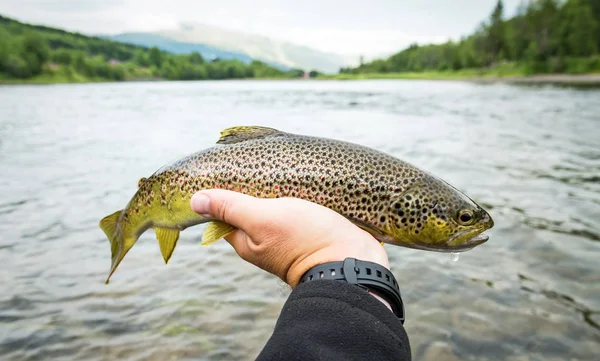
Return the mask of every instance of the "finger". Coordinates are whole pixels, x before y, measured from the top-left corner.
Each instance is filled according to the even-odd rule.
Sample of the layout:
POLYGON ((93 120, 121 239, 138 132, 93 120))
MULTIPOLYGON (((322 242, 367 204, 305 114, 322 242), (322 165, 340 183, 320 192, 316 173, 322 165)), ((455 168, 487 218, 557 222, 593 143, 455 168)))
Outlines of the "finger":
POLYGON ((201 191, 193 195, 190 203, 193 211, 207 217, 223 221, 235 227, 246 231, 255 227, 257 223, 264 222, 264 216, 255 210, 260 209, 265 209, 264 200, 249 196, 238 192, 216 189, 207 190, 201 191))

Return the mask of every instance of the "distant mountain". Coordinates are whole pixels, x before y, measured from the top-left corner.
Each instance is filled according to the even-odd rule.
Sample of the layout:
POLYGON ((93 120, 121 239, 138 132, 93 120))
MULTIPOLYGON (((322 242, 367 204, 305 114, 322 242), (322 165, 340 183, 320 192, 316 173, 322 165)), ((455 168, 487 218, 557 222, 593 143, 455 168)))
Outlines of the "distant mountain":
POLYGON ((243 53, 253 58, 270 63, 282 64, 286 66, 308 70, 314 69, 328 73, 337 73, 341 67, 346 66, 346 59, 341 55, 319 51, 305 46, 301 46, 278 40, 274 40, 264 36, 249 34, 197 23, 182 23, 178 30, 165 30, 156 33, 175 41, 190 43, 199 43, 229 51, 243 53))
POLYGON ((185 43, 172 40, 160 35, 145 33, 124 33, 112 36, 103 36, 104 38, 123 43, 127 43, 140 46, 149 47, 155 46, 161 50, 176 54, 188 54, 194 52, 200 53, 205 59, 210 60, 215 58, 228 59, 236 59, 248 64, 253 60, 250 56, 240 53, 226 51, 210 46, 202 44, 185 43))
MULTIPOLYGON (((123 43, 147 47, 156 47, 164 51, 175 54, 189 54, 193 52, 198 52, 204 59, 211 60, 216 58, 223 59, 239 60, 247 64, 251 63, 254 59, 245 53, 224 50, 216 47, 198 43, 193 43, 176 41, 160 35, 149 33, 124 33, 111 36, 101 36, 103 38, 123 43)), ((284 71, 289 70, 289 67, 279 64, 271 62, 266 62, 270 65, 284 71)))

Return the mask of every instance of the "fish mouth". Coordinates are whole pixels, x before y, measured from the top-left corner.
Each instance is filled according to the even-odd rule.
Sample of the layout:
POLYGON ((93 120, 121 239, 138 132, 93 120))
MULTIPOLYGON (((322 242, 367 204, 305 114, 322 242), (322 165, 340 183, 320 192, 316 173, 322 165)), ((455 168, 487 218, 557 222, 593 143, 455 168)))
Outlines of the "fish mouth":
POLYGON ((460 244, 451 244, 462 234, 458 234, 447 242, 446 242, 444 246, 424 243, 414 243, 407 247, 423 250, 433 251, 445 253, 451 253, 462 252, 470 250, 488 241, 489 240, 489 236, 483 233, 479 233, 460 244))
POLYGON ((474 247, 486 242, 490 238, 486 234, 482 233, 484 229, 477 230, 467 230, 457 233, 446 242, 447 247, 449 252, 467 250, 474 248, 474 247), (469 233, 474 234, 474 236, 465 240, 464 240, 469 233))
POLYGON ((453 248, 447 250, 450 252, 459 251, 464 251, 469 250, 488 241, 489 240, 489 236, 483 233, 481 233, 471 238, 461 245, 456 245, 451 247, 453 248))
POLYGON ((444 247, 439 245, 424 243, 416 242, 409 244, 403 244, 404 247, 416 249, 420 250, 433 251, 443 253, 454 253, 467 251, 472 249, 477 246, 482 244, 489 240, 489 236, 485 234, 481 233, 474 236, 465 242, 459 245, 452 245, 450 244, 456 237, 447 242, 444 247))

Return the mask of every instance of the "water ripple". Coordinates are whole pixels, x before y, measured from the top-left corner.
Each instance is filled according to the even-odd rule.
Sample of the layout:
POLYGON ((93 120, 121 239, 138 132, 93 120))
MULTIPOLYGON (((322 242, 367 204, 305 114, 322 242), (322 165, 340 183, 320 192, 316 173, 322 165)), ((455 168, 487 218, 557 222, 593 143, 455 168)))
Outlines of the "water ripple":
POLYGON ((225 82, 179 82, 0 87, 0 167, 7 176, 0 179, 0 353, 5 360, 36 360, 40 359, 91 360, 123 359, 140 360, 245 360, 254 358, 268 339, 289 291, 275 278, 242 261, 225 242, 206 248, 198 246, 199 228, 184 231, 170 263, 165 266, 153 235, 143 235, 109 285, 103 285, 110 263, 110 247, 97 223, 104 216, 124 206, 135 190, 138 178, 151 174, 163 164, 214 144, 221 129, 233 125, 261 125, 289 131, 352 141, 380 149, 422 167, 462 189, 491 212, 496 222, 487 243, 461 256, 460 262, 450 262, 447 255, 386 246, 393 271, 399 278, 410 318, 406 324, 416 359, 435 360, 441 355, 469 360, 518 359, 524 355, 535 360, 594 359, 600 351, 600 270, 597 257, 600 252, 600 157, 598 122, 600 91, 425 81, 300 82, 229 81, 225 82))

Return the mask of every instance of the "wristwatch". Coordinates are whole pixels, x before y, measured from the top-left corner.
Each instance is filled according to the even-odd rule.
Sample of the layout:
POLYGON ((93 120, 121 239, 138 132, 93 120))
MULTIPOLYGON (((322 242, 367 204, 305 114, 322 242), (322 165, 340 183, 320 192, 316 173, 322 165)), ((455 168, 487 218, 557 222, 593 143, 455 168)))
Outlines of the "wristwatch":
POLYGON ((376 263, 366 261, 362 261, 354 258, 347 258, 343 261, 330 262, 315 266, 305 273, 299 283, 303 283, 318 280, 337 280, 344 281, 358 286, 364 289, 374 291, 374 293, 383 298, 391 305, 393 313, 399 318, 402 324, 404 324, 405 316, 405 312, 398 284, 393 274, 386 268, 376 263))

